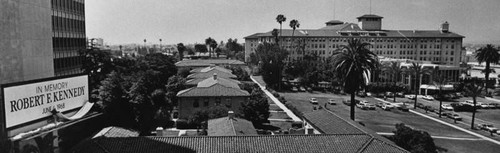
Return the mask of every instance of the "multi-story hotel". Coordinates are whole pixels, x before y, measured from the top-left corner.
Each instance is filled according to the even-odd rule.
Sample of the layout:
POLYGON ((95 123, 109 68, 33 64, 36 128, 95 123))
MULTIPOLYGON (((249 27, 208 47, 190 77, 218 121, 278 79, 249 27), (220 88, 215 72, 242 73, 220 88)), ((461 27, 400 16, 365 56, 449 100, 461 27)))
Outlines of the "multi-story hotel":
MULTIPOLYGON (((281 34, 280 44, 290 51, 287 61, 301 60, 305 54, 316 54, 325 59, 333 54, 334 51, 346 44, 348 39, 357 38, 372 44, 369 49, 380 56, 396 59, 408 59, 416 61, 426 61, 434 64, 459 66, 462 56, 466 54, 462 52, 462 41, 464 37, 449 30, 449 24, 446 22, 441 24, 440 30, 388 30, 382 29, 382 17, 371 14, 358 17, 358 24, 354 23, 350 23, 334 20, 326 22, 326 27, 318 29, 298 29, 294 31, 291 29, 283 29, 281 34), (298 39, 304 40, 306 45, 304 52, 293 48, 293 42, 298 39)), ((254 53, 260 43, 267 42, 273 42, 275 40, 271 32, 258 33, 245 37, 245 61, 248 62, 251 53, 254 53)))
POLYGON ((11 1, 1 1, 0 7, 0 84, 30 80, 41 78, 71 74, 80 73, 81 60, 77 50, 81 49, 85 49, 86 44, 84 4, 84 0, 53 0, 25 1, 13 0, 11 1))

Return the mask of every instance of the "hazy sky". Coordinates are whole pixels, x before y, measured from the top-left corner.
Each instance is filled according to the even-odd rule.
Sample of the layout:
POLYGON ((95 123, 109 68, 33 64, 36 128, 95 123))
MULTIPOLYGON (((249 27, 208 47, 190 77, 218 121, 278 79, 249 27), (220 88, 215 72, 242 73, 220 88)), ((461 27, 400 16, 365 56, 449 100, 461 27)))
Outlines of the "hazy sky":
MULTIPOLYGON (((370 13, 370 0, 86 0, 86 14, 87 36, 91 38, 99 37, 109 44, 126 43, 143 43, 143 38, 152 43, 159 43, 159 38, 163 39, 162 44, 187 43, 204 43, 204 39, 211 37, 220 42, 222 39, 225 43, 228 38, 236 38, 243 43, 243 37, 259 32, 266 32, 279 27, 275 19, 278 14, 284 14, 288 20, 283 24, 283 28, 289 28, 288 24, 290 20, 295 19, 299 20, 301 29, 317 29, 325 26, 325 22, 334 19, 334 8, 335 10, 335 19, 347 22, 357 22, 356 17, 370 13)), ((372 13, 383 17, 382 29, 421 30, 436 30, 442 22, 446 21, 450 22, 450 31, 466 36, 464 42, 491 41, 500 41, 500 0, 372 0, 372 13)))

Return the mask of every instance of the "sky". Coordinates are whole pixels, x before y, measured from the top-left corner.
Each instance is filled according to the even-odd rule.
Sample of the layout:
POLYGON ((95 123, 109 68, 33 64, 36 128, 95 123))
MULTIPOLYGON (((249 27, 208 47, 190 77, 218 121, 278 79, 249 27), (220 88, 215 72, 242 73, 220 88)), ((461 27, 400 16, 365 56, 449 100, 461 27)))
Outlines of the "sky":
POLYGON ((325 22, 334 19, 346 22, 357 23, 356 17, 371 13, 384 17, 382 21, 382 29, 393 30, 435 30, 439 29, 440 24, 447 20, 450 24, 450 31, 465 36, 464 43, 470 42, 475 43, 479 42, 500 41, 500 0, 371 0, 371 10, 370 7, 370 0, 85 0, 87 38, 103 38, 107 44, 142 43, 145 38, 148 43, 158 44, 162 38, 162 44, 193 43, 203 43, 206 38, 211 37, 218 41, 226 41, 230 38, 236 38, 240 43, 244 42, 243 37, 260 32, 267 32, 280 27, 275 18, 279 14, 284 14, 287 20, 282 27, 289 29, 289 21, 295 19, 299 21, 300 25, 299 29, 317 29, 325 26, 325 22))

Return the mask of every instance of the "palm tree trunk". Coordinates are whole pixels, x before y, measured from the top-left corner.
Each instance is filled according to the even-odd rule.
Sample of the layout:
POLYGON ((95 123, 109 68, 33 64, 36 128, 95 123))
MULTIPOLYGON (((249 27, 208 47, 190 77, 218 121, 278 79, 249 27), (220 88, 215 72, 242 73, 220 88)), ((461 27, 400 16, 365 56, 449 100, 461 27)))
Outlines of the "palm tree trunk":
POLYGON ((474 124, 476 109, 476 96, 473 96, 473 105, 474 103, 473 108, 472 118, 471 125, 471 129, 474 129, 474 124))
POLYGON ((439 95, 438 95, 440 103, 439 106, 439 116, 441 119, 442 115, 442 97, 441 93, 442 95, 441 91, 442 91, 441 87, 439 87, 439 95))
POLYGON ((350 111, 350 116, 351 120, 353 120, 354 122, 355 118, 355 107, 356 103, 355 98, 355 93, 354 91, 349 94, 351 94, 351 98, 350 111))
POLYGON ((486 62, 485 73, 485 80, 484 84, 485 94, 488 95, 487 89, 487 85, 489 80, 490 68, 490 62, 486 62))
MULTIPOLYGON (((282 34, 282 24, 280 21, 280 29, 279 38, 278 38, 281 42, 280 38, 281 40, 282 34)), ((277 45, 281 47, 281 45, 279 44, 277 45)))
MULTIPOLYGON (((419 76, 418 75, 420 74, 417 74, 415 78, 415 90, 414 88, 415 92, 415 96, 414 109, 416 109, 417 104, 418 90, 419 90, 418 87, 418 83, 417 83, 419 76)), ((411 80, 410 81, 411 83, 411 80)))

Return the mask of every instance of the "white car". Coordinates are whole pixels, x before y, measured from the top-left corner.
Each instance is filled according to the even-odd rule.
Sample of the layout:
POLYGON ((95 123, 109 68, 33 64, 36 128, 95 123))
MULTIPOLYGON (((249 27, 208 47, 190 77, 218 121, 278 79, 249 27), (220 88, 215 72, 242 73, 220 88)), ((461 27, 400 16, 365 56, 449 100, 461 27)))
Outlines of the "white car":
POLYGON ((310 101, 311 104, 318 104, 318 102, 316 98, 311 98, 310 101))
POLYGON ((452 108, 451 105, 448 104, 444 104, 440 106, 442 106, 442 109, 447 110, 451 110, 449 111, 453 110, 453 106, 452 108))
POLYGON ((428 100, 434 100, 434 98, 432 96, 428 95, 427 95, 423 97, 423 99, 428 100))
POLYGON ((405 97, 409 99, 414 100, 416 96, 414 95, 405 95, 405 97))
POLYGON ((335 99, 329 99, 328 102, 328 104, 332 105, 336 105, 335 99))
POLYGON ((395 106, 389 103, 385 103, 381 105, 383 106, 381 108, 384 110, 389 110, 394 108, 395 106))

